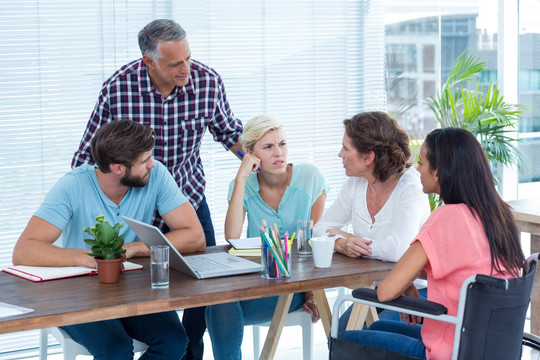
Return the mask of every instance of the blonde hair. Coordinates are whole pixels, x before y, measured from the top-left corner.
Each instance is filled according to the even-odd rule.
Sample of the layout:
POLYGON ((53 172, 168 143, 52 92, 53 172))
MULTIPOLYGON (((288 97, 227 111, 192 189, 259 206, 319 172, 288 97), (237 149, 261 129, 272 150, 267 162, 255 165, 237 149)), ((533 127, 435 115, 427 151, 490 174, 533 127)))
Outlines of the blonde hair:
POLYGON ((244 127, 241 137, 241 141, 244 152, 248 149, 252 150, 255 143, 259 140, 268 132, 272 130, 278 130, 283 128, 283 124, 273 117, 268 115, 259 115, 249 120, 247 124, 244 127))

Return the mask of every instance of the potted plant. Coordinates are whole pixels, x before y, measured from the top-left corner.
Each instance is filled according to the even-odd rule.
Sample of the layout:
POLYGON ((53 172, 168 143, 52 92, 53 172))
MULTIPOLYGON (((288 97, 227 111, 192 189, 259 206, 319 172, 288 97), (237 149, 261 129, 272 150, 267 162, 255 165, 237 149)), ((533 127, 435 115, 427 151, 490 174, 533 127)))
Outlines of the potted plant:
MULTIPOLYGON (((446 81, 436 95, 427 99, 427 103, 435 116, 440 127, 458 127, 468 130, 477 136, 491 164, 495 166, 500 165, 510 166, 517 164, 519 170, 523 170, 527 166, 525 156, 519 151, 515 145, 518 140, 512 134, 516 128, 518 118, 525 110, 523 105, 506 103, 496 84, 491 82, 487 85, 481 84, 477 77, 485 68, 485 63, 476 56, 465 51, 455 60, 446 81)), ((432 210, 442 204, 437 195, 430 195, 430 201, 432 210)))
POLYGON ((91 246, 91 251, 88 255, 94 257, 97 263, 98 275, 100 282, 105 283, 111 283, 118 282, 122 266, 123 257, 122 256, 126 251, 123 247, 124 243, 124 239, 123 235, 119 235, 119 231, 124 225, 118 222, 112 227, 108 221, 104 219, 104 215, 100 215, 96 217, 96 224, 90 228, 86 227, 82 230, 87 234, 91 235, 93 239, 84 239, 85 243, 91 246))

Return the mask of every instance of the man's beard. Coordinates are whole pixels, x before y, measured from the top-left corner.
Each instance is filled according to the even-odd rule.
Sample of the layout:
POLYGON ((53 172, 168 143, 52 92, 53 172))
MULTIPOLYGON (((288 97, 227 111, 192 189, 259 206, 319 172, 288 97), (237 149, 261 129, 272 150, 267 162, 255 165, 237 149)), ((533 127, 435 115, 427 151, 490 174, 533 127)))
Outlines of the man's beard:
POLYGON ((125 186, 132 187, 138 187, 136 188, 144 187, 148 184, 149 176, 149 172, 146 177, 141 177, 131 176, 131 170, 130 168, 126 168, 126 172, 124 176, 120 179, 121 184, 125 186))

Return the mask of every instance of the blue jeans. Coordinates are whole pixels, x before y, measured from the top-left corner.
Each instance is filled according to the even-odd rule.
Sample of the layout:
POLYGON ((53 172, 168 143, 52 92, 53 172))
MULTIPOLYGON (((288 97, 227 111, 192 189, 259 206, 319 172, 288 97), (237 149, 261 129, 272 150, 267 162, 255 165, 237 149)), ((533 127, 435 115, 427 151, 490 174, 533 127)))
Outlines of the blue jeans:
MULTIPOLYGON (((203 358, 204 345, 203 338, 206 329, 205 314, 205 307, 198 307, 196 308, 185 309, 183 314, 182 323, 185 329, 189 339, 188 347, 183 360, 202 360, 203 358)), ((204 197, 196 212, 205 233, 206 241, 206 246, 215 246, 216 244, 214 230, 209 209, 206 199, 204 197)))
MULTIPOLYGON (((400 321, 399 313, 391 310, 386 310, 378 308, 377 309, 379 320, 387 320, 400 321)), ((352 305, 340 316, 339 321, 338 330, 338 334, 346 330, 346 327, 348 323, 352 309, 352 305)), ((421 298, 423 299, 427 299, 427 288, 423 288, 418 290, 421 298)))
POLYGON ((367 330, 355 330, 345 331, 339 334, 337 338, 395 352, 409 356, 413 356, 422 359, 426 359, 425 351, 425 347, 421 339, 421 325, 406 325, 406 322, 387 320, 375 321, 367 330))
POLYGON ((105 360, 109 359, 122 360, 133 360, 133 353, 132 338, 145 343, 150 347, 139 359, 146 360, 164 360, 181 359, 185 352, 187 344, 187 336, 175 311, 152 314, 66 326, 62 328, 73 340, 82 345, 93 355, 95 360, 105 360))
MULTIPOLYGON (((278 300, 278 296, 272 297, 208 306, 206 310, 206 319, 208 326, 209 335, 212 342, 213 355, 215 360, 238 360, 242 359, 241 348, 245 325, 253 325, 263 323, 271 320, 278 300)), ((304 302, 304 293, 298 293, 293 296, 289 311, 290 312, 297 310, 301 308, 304 302)))

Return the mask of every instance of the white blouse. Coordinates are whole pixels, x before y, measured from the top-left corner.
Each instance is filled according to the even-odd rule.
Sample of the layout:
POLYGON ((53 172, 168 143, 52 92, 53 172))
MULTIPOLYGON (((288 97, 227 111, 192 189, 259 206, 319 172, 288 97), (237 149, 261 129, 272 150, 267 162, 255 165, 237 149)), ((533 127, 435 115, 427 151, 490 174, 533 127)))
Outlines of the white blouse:
POLYGON ((423 193, 419 173, 413 168, 409 168, 401 177, 386 203, 375 216, 375 220, 373 223, 366 204, 366 194, 368 183, 364 178, 356 177, 349 177, 340 191, 336 200, 315 226, 313 236, 323 236, 327 229, 340 229, 352 223, 352 232, 354 236, 372 240, 371 248, 372 258, 395 262, 403 255, 427 218, 430 214, 429 198, 423 193))

